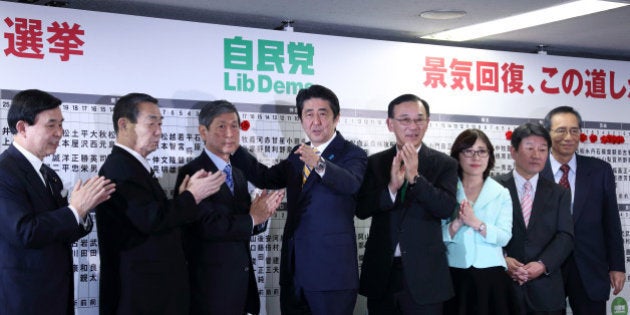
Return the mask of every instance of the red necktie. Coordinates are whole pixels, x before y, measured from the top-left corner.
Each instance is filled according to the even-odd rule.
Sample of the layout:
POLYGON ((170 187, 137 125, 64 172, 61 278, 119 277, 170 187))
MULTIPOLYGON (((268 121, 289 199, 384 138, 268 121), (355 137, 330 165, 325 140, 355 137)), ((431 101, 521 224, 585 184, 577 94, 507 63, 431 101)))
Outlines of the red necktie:
POLYGON ((563 164, 560 168, 560 171, 561 169, 563 173, 561 178, 558 184, 565 188, 570 190, 570 184, 568 179, 568 175, 570 168, 567 164, 563 164))

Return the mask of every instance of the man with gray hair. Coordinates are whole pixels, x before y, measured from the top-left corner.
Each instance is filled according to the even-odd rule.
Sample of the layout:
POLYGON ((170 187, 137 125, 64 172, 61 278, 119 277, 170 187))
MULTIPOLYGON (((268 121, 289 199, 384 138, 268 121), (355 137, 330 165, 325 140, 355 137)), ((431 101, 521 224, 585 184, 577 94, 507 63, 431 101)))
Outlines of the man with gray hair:
POLYGON ((597 158, 585 156, 576 153, 579 145, 582 123, 581 115, 570 106, 560 106, 551 110, 544 119, 544 126, 551 133, 552 147, 549 157, 541 175, 546 178, 554 181, 572 192, 572 214, 575 233, 575 246, 574 250, 562 267, 565 283, 565 288, 573 315, 606 315, 606 302, 609 298, 612 286, 615 296, 623 289, 625 278, 625 260, 623 239, 616 194, 615 176, 610 164, 597 158))
POLYGON ((185 230, 185 249, 188 262, 191 287, 191 314, 258 314, 261 310, 250 250, 250 237, 266 230, 268 218, 274 214, 284 196, 283 190, 271 192, 265 191, 252 202, 248 191, 247 182, 242 172, 230 164, 230 156, 239 146, 240 119, 237 110, 233 104, 223 99, 207 103, 200 111, 198 129, 205 146, 200 155, 180 169, 176 186, 183 182, 184 178, 202 170, 212 173, 221 172, 225 173, 225 181, 218 192, 202 200, 200 204, 200 219, 189 225, 185 230))

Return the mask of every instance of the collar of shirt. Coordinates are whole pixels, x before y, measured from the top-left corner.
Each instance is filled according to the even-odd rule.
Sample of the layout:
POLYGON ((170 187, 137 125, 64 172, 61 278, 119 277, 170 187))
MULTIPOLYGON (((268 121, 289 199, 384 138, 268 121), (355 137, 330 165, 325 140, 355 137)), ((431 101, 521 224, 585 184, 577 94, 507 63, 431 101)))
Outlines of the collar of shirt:
POLYGON ((225 167, 225 166, 229 164, 229 163, 225 161, 216 155, 206 148, 204 148, 204 150, 205 152, 215 165, 217 168, 217 169, 222 171, 225 167))
POLYGON ((151 166, 146 158, 142 157, 139 153, 132 149, 124 145, 117 142, 113 145, 117 146, 131 154, 134 157, 142 164, 149 173, 151 172, 151 166))
MULTIPOLYGON (((561 173, 560 167, 563 165, 555 159, 552 154, 550 154, 549 159, 552 172, 552 174, 556 174, 560 171, 561 173)), ((569 173, 571 173, 575 174, 575 173, 577 169, 576 154, 574 153, 571 159, 567 164, 570 168, 569 173)))
POLYGON ((44 184, 45 184, 45 180, 43 176, 40 171, 40 169, 43 163, 43 161, 41 160, 36 156, 35 155, 24 148, 16 142, 13 142, 13 146, 26 158, 35 170, 44 184))
MULTIPOLYGON (((515 181, 515 183, 519 197, 520 198, 521 198, 523 193, 524 193, 524 185, 527 180, 523 177, 515 170, 513 170, 513 174, 515 181)), ((528 179, 532 186, 532 195, 535 196, 537 184, 537 182, 539 178, 539 174, 535 174, 532 178, 528 179)))
MULTIPOLYGON (((320 155, 324 152, 327 147, 337 136, 337 131, 335 131, 334 135, 326 142, 318 146, 317 145, 317 149, 320 153, 320 155)), ((311 143, 311 147, 313 147, 312 145, 311 143)))
MULTIPOLYGON (((29 161, 31 165, 35 168, 36 174, 38 174, 44 185, 46 185, 46 181, 43 176, 43 174, 39 171, 43 163, 40 159, 30 152, 21 146, 17 142, 13 142, 14 147, 29 161)), ((70 203, 67 207, 71 210, 78 224, 83 224, 83 226, 87 228, 87 219, 82 219, 79 215, 77 211, 70 203)))

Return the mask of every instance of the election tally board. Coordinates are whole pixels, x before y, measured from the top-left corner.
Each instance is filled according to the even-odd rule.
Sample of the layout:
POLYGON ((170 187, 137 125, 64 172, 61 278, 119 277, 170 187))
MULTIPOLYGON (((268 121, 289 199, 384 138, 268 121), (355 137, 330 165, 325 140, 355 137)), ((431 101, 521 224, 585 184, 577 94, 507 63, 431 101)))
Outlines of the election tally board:
MULTIPOLYGON (((65 188, 69 191, 77 180, 90 178, 96 174, 110 152, 115 140, 112 122, 113 105, 120 96, 61 93, 49 91, 64 101, 61 107, 64 118, 64 134, 56 153, 46 158, 45 162, 61 176, 65 188)), ((294 146, 307 141, 293 105, 236 103, 243 127, 240 133, 240 144, 255 154, 263 164, 272 165, 285 158, 294 146)), ((163 133, 159 149, 148 157, 167 195, 172 196, 178 169, 201 153, 204 145, 197 131, 199 109, 204 101, 192 100, 159 99, 163 117, 163 133)), ((440 104, 434 104, 428 99, 433 113, 424 141, 425 145, 448 154, 453 141, 462 130, 476 128, 483 130, 490 138, 495 148, 496 164, 492 174, 511 172, 513 164, 509 151, 508 134, 518 125, 528 121, 537 122, 537 120, 514 117, 498 117, 440 114, 440 104)), ((601 158, 611 164, 616 178, 619 207, 625 245, 630 242, 630 181, 628 177, 630 146, 626 143, 608 143, 612 137, 628 139, 629 124, 589 121, 585 121, 579 154, 601 158)), ((251 237, 251 252, 264 314, 275 314, 279 309, 279 277, 281 244, 284 223, 287 215, 286 203, 283 203, 271 220, 267 232, 251 237)), ((75 281, 75 304, 78 314, 98 314, 98 286, 100 266, 96 225, 92 232, 72 245, 75 281)), ((344 137, 367 151, 368 155, 387 149, 396 143, 386 124, 386 106, 381 110, 342 110, 337 129, 344 137)), ((0 90, 0 124, 2 131, 0 151, 4 151, 12 142, 6 118, 11 99, 17 90, 0 90)), ((360 265, 371 221, 355 219, 358 260, 360 265)))

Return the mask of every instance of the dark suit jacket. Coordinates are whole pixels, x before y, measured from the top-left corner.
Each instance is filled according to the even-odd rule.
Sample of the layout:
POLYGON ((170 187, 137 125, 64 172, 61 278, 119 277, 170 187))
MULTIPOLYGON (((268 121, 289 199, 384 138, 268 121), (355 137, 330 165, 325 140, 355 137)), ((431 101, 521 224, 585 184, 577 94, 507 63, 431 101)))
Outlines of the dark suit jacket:
POLYGON ((573 249, 573 227, 570 211, 570 192, 553 182, 539 176, 535 194, 529 223, 527 227, 525 225, 513 173, 511 172, 496 177, 497 181, 510 190, 514 210, 513 215, 512 239, 504 249, 507 256, 512 257, 525 264, 534 261, 542 261, 546 268, 547 274, 543 274, 536 279, 527 282, 521 286, 514 282, 514 286, 518 301, 521 306, 536 311, 557 311, 565 308, 565 296, 562 275, 560 271, 560 267, 573 249))
MULTIPOLYGON (((241 315, 245 309, 249 313, 256 314, 260 313, 260 304, 250 250, 250 239, 252 235, 264 232, 266 224, 252 226, 252 219, 249 213, 251 201, 244 175, 238 168, 232 168, 232 175, 234 183, 234 196, 230 191, 227 184, 223 184, 220 191, 204 199, 200 204, 200 219, 185 228, 185 248, 188 261, 191 287, 191 314, 230 314, 241 315)), ((179 187, 185 175, 193 175, 196 171, 203 169, 214 173, 218 169, 204 150, 201 155, 180 169, 175 187, 179 187)))
POLYGON ((89 232, 92 227, 92 222, 89 218, 87 229, 77 223, 76 218, 68 207, 66 198, 61 196, 62 182, 55 172, 50 170, 56 180, 51 181, 52 195, 28 160, 12 145, 0 155, 0 314, 74 314, 73 276, 71 244, 89 232))
POLYGON ((186 314, 189 310, 189 297, 188 276, 181 238, 180 226, 194 220, 199 212, 191 192, 185 192, 172 201, 168 200, 161 186, 136 158, 123 149, 115 146, 98 173, 110 179, 118 185, 110 199, 98 206, 96 215, 101 263, 100 280, 100 314, 186 314))
MULTIPOLYGON (((624 248, 619 213, 616 196, 615 178, 610 164, 595 158, 576 155, 577 163, 575 186, 575 194, 573 203, 574 247, 573 255, 584 287, 590 299, 598 301, 607 300, 610 294, 610 286, 609 271, 620 271, 625 272, 624 248)), ((540 175, 554 182, 549 160, 540 175)))
POLYGON ((456 194, 457 178, 457 161, 446 155, 430 148, 423 144, 418 155, 418 170, 420 177, 414 186, 407 189, 404 202, 401 201, 402 187, 397 193, 395 203, 391 199, 388 186, 392 161, 397 152, 395 147, 370 156, 366 176, 359 195, 359 203, 356 214, 360 219, 372 218, 370 229, 362 264, 360 294, 370 298, 379 299, 386 295, 396 244, 400 244, 401 255, 406 283, 415 302, 419 304, 430 304, 442 302, 453 296, 453 291, 446 254, 446 248, 442 240, 441 219, 449 218, 457 206, 456 194))
POLYGON ((282 243, 280 284, 285 285, 293 283, 297 286, 310 291, 350 290, 358 288, 358 270, 356 240, 353 217, 356 204, 356 195, 362 181, 367 161, 366 153, 362 149, 343 138, 339 132, 321 155, 327 162, 325 173, 322 179, 314 170, 302 188, 302 172, 304 164, 294 152, 297 146, 290 153, 288 158, 270 168, 260 163, 241 146, 231 158, 232 164, 244 172, 248 180, 259 187, 276 189, 287 187, 287 216, 282 243))

